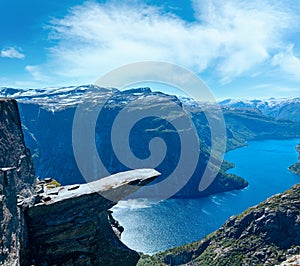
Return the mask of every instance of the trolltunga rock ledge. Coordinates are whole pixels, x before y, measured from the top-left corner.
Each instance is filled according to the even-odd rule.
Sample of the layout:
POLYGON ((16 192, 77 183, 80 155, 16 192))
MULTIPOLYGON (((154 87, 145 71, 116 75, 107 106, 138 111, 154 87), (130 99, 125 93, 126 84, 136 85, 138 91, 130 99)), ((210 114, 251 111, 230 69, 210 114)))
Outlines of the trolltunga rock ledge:
POLYGON ((136 191, 142 186, 150 182, 154 179, 160 175, 160 173, 153 169, 139 169, 135 170, 122 172, 105 177, 95 181, 84 184, 62 186, 48 189, 46 185, 44 191, 38 195, 43 198, 47 198, 47 200, 39 202, 35 206, 55 204, 59 202, 93 194, 95 193, 100 194, 106 198, 116 203, 120 200, 136 191))
POLYGON ((30 263, 37 265, 135 265, 139 258, 139 254, 125 246, 118 238, 113 229, 111 224, 117 223, 113 219, 108 210, 117 203, 117 201, 136 191, 139 187, 148 183, 161 174, 153 169, 139 169, 120 173, 92 182, 85 184, 66 186, 47 189, 46 183, 42 192, 37 195, 38 200, 36 204, 26 210, 26 219, 28 226, 30 248, 29 252, 30 256, 30 263))

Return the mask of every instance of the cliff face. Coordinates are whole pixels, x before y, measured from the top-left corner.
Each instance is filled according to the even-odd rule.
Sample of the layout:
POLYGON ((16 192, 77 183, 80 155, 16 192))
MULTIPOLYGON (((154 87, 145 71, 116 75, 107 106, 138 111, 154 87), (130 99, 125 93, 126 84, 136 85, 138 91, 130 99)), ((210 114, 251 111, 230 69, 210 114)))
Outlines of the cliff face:
MULTIPOLYGON (((119 200, 130 194, 139 188, 139 185, 143 185, 151 181, 160 174, 157 171, 149 169, 141 169, 121 173, 107 177, 91 183, 80 185, 75 185, 47 189, 47 184, 43 184, 44 192, 37 195, 38 200, 37 203, 26 211, 26 219, 28 226, 30 247, 30 262, 36 265, 61 265, 65 266, 70 265, 106 265, 123 265, 125 266, 136 265, 139 258, 138 253, 126 247, 117 237, 120 233, 115 234, 111 225, 112 218, 108 211, 119 200), (135 186, 127 187, 127 184, 132 184, 133 182, 135 186), (114 202, 106 198, 115 200, 114 202)), ((116 224, 115 220, 112 224, 116 224)))
POLYGON ((1 237, 0 264, 11 265, 19 265, 25 256, 25 249, 28 237, 23 213, 17 206, 17 195, 24 205, 28 205, 32 204, 32 196, 33 192, 32 187, 35 175, 30 154, 24 143, 19 114, 16 101, 11 99, 0 99, 0 200, 1 204, 0 215, 1 237), (26 198, 25 203, 23 198, 26 198))
POLYGON ((250 208, 241 214, 231 218, 219 229, 201 241, 167 251, 151 257, 146 257, 142 259, 138 265, 242 265, 275 265, 280 263, 287 259, 291 256, 300 253, 300 185, 298 184, 285 192, 274 196, 268 199, 264 202, 254 207, 250 208))

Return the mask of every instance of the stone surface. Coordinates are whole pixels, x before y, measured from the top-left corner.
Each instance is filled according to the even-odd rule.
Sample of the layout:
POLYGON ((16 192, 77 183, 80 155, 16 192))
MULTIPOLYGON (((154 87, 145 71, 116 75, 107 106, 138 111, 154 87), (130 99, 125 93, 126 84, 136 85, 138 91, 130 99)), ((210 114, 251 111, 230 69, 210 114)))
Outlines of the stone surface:
POLYGON ((30 153, 24 143, 18 108, 16 101, 11 99, 0 99, 0 205, 1 203, 0 212, 1 239, 0 258, 0 264, 9 265, 20 265, 26 256, 27 234, 24 217, 22 212, 17 206, 17 194, 21 198, 25 198, 30 199, 25 203, 28 205, 32 204, 31 200, 33 193, 32 185, 34 180, 34 171, 30 153))
POLYGON ((136 264, 139 258, 138 253, 126 247, 118 238, 122 230, 116 221, 112 219, 110 208, 115 205, 118 200, 122 199, 136 190, 141 186, 151 181, 161 174, 152 169, 139 169, 113 175, 91 183, 46 189, 47 183, 44 184, 44 192, 37 195, 41 198, 37 203, 26 211, 26 220, 28 225, 30 248, 30 262, 37 265, 122 265, 127 266, 136 264))

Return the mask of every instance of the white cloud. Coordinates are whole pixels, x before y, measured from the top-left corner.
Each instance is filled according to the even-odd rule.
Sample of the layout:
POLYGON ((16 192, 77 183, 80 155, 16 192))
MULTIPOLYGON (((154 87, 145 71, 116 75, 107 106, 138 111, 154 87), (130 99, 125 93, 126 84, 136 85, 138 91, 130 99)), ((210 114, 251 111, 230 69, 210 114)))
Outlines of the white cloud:
POLYGON ((287 74, 298 80, 300 80, 300 58, 295 55, 294 52, 294 45, 290 44, 286 49, 286 50, 279 53, 275 55, 272 59, 272 63, 273 65, 278 67, 283 71, 283 75, 287 74))
POLYGON ((45 67, 57 76, 68 78, 81 77, 81 80, 92 82, 105 72, 121 65, 137 61, 150 60, 159 60, 177 63, 199 73, 208 69, 213 69, 215 76, 227 82, 250 71, 257 71, 258 66, 269 63, 270 54, 282 47, 285 32, 291 27, 294 16, 289 10, 278 5, 270 4, 266 1, 240 1, 196 0, 194 4, 197 21, 189 23, 173 15, 165 13, 160 9, 143 5, 109 4, 98 4, 90 1, 81 6, 74 7, 64 18, 52 20, 50 25, 51 37, 57 44, 49 49, 50 60, 45 67))
POLYGON ((10 47, 2 49, 0 56, 4 58, 9 58, 24 59, 25 57, 25 56, 20 50, 20 49, 12 47, 10 47))
POLYGON ((49 77, 44 74, 43 73, 40 68, 39 66, 31 65, 27 65, 26 67, 25 65, 25 70, 29 72, 32 76, 35 79, 33 80, 39 81, 46 82, 50 80, 49 77))
POLYGON ((202 1, 200 0, 195 0, 194 4, 197 18, 207 27, 215 29, 216 35, 224 37, 219 43, 220 47, 218 56, 220 60, 217 68, 221 73, 225 82, 250 70, 266 62, 273 50, 280 49, 281 47, 285 32, 292 26, 294 18, 294 14, 286 7, 274 2, 264 1, 255 1, 231 0, 227 1, 213 0, 202 1))

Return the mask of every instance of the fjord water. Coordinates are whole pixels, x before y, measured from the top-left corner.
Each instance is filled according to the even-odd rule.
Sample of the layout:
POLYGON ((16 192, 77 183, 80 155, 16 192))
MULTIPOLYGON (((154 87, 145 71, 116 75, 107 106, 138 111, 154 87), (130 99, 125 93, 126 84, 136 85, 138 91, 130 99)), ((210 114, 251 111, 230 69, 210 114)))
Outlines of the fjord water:
POLYGON ((237 166, 229 172, 242 176, 249 182, 249 186, 243 190, 223 193, 204 198, 194 199, 171 199, 155 203, 142 199, 138 200, 122 201, 113 208, 114 216, 125 229, 122 235, 122 240, 126 245, 135 250, 149 254, 151 254, 181 245, 202 239, 203 237, 217 229, 231 216, 240 213, 249 207, 255 205, 273 195, 284 191, 293 185, 300 182, 300 176, 295 175, 288 171, 288 167, 297 161, 298 155, 295 150, 295 146, 300 143, 300 139, 291 139, 289 140, 275 140, 255 141, 249 142, 249 145, 227 153, 225 159, 233 163, 237 166))

